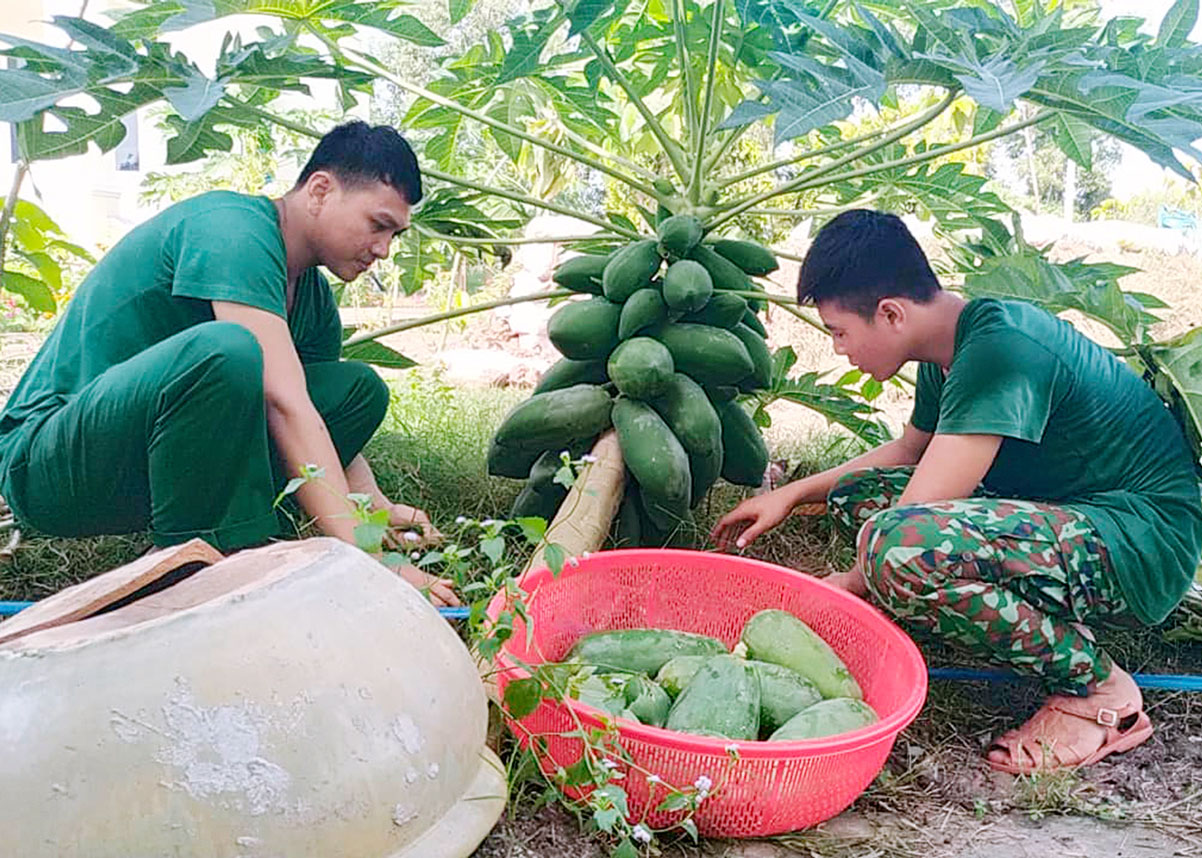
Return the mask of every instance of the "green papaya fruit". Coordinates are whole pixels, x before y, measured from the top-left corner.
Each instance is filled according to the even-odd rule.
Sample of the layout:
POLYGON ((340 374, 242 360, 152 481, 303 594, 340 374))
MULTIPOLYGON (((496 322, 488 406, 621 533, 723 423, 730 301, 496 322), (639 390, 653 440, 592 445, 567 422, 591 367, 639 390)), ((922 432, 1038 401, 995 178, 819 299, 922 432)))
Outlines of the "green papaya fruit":
POLYGON ((596 297, 583 301, 570 301, 559 308, 548 320, 548 336, 552 343, 564 356, 576 360, 605 360, 619 341, 618 330, 622 307, 601 297, 596 297))
POLYGON ((600 295, 602 291, 602 276, 609 259, 609 255, 584 254, 569 259, 559 264, 555 269, 552 276, 553 281, 561 287, 575 291, 600 295))
POLYGON ((672 381, 675 371, 672 355, 662 343, 652 338, 637 336, 622 342, 610 356, 607 367, 608 374, 621 394, 636 400, 646 400, 661 395, 672 381))
POLYGON ((748 412, 735 400, 714 404, 722 425, 722 435, 724 455, 721 477, 732 483, 756 487, 761 486, 768 463, 768 450, 759 429, 748 412))
POLYGON ((752 373, 740 382, 740 387, 746 391, 757 389, 767 389, 772 384, 773 364, 772 357, 765 339, 750 328, 740 323, 730 330, 745 346, 752 360, 754 369, 752 373))
POLYGON ((657 226, 658 248, 661 255, 668 259, 681 259, 700 243, 703 233, 703 225, 695 216, 679 214, 668 217, 657 226))
POLYGON ((560 389, 583 383, 601 385, 609 381, 606 371, 606 362, 602 360, 574 360, 570 358, 562 358, 548 369, 540 379, 533 392, 537 394, 560 389))
POLYGON ((620 340, 627 340, 640 332, 663 323, 667 319, 668 308, 659 289, 649 287, 635 291, 622 306, 621 314, 619 320, 618 336, 620 340))
POLYGON ((666 305, 673 310, 683 313, 697 312, 706 306, 714 291, 712 279, 704 266, 694 260, 682 259, 669 266, 663 278, 663 299, 666 305))
POLYGON ((727 329, 731 328, 743 321, 747 310, 747 302, 743 297, 725 292, 718 291, 713 293, 708 302, 699 311, 685 315, 679 320, 686 323, 704 324, 727 329))
POLYGON ((602 285, 604 296, 612 302, 619 304, 624 302, 635 292, 650 285, 662 262, 655 238, 637 241, 618 250, 609 261, 603 272, 602 285))
POLYGON ((720 239, 714 243, 714 250, 737 266, 746 273, 753 276, 765 276, 778 269, 779 265, 775 255, 761 244, 751 241, 732 239, 720 239))

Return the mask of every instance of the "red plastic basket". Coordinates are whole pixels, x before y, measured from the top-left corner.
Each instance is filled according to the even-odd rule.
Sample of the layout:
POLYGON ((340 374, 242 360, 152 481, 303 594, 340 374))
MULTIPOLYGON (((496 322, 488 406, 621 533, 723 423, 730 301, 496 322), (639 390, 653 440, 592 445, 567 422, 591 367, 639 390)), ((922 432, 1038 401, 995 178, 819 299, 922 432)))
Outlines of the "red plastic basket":
MULTIPOLYGON (((523 581, 532 628, 531 638, 519 620, 497 659, 497 685, 501 694, 509 682, 529 675, 520 665, 561 660, 579 637, 594 631, 648 627, 669 628, 712 635, 733 647, 747 619, 765 608, 785 609, 805 621, 836 650, 861 685, 867 701, 881 717, 876 724, 834 737, 794 742, 738 742, 685 734, 618 719, 619 741, 634 763, 675 786, 691 785, 703 774, 715 783, 714 794, 702 802, 694 819, 702 834, 718 837, 763 836, 810 827, 837 814, 851 804, 881 770, 899 732, 916 717, 925 700, 928 674, 920 652, 908 637, 872 606, 811 576, 760 561, 722 554, 675 550, 634 549, 597 553, 566 566, 557 578, 546 568, 530 572, 523 581), (730 745, 737 747, 738 761, 731 766, 730 745)), ((546 772, 573 765, 582 755, 582 741, 562 735, 574 729, 568 706, 587 727, 600 725, 598 710, 574 700, 544 701, 513 732, 524 744, 531 733, 545 737, 546 749, 539 759, 546 772)), ((631 820, 644 819, 655 828, 672 824, 681 813, 654 811, 666 794, 662 786, 649 783, 639 771, 630 769, 621 784, 627 792, 631 820)), ((494 618, 507 606, 499 593, 488 611, 494 618)))

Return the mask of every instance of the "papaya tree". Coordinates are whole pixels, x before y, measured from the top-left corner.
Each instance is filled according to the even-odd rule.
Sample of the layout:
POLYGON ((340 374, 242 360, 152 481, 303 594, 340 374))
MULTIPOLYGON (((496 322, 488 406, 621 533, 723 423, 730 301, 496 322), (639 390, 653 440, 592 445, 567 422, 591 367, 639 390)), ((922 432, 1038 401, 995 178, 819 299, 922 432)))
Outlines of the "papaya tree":
MULTIPOLYGON (((1193 420, 1202 404, 1191 338, 1155 345, 1147 333, 1159 301, 1119 287, 1128 267, 1075 260, 1060 265, 1024 240, 1017 215, 956 155, 1038 126, 1081 168, 1089 171, 1095 137, 1129 142, 1166 168, 1191 178, 1182 158, 1201 159, 1192 142, 1202 137, 1202 53, 1187 37, 1197 18, 1197 0, 1176 1, 1152 36, 1132 17, 1102 22, 1053 0, 655 0, 546 0, 467 51, 439 58, 440 73, 424 85, 406 79, 372 54, 381 39, 435 47, 443 41, 401 0, 143 0, 109 26, 64 16, 54 22, 74 44, 67 50, 6 37, 14 67, 0 72, 0 118, 17 124, 20 156, 30 162, 118 144, 122 116, 162 101, 172 108, 169 159, 178 164, 230 148, 229 128, 271 123, 317 137, 321 131, 285 119, 273 102, 318 80, 334 82, 345 106, 381 81, 412 98, 404 124, 423 135, 423 172, 434 188, 393 260, 414 291, 453 253, 505 254, 524 239, 516 231, 536 209, 572 216, 588 229, 551 239, 582 253, 556 272, 558 289, 532 297, 496 301, 354 336, 346 340, 347 355, 405 366, 406 359, 376 342, 385 333, 509 302, 593 294, 556 310, 549 333, 566 358, 499 431, 490 460, 498 472, 555 474, 539 432, 516 431, 558 420, 554 448, 586 442, 613 422, 643 497, 627 502, 638 514, 638 542, 663 541, 718 475, 757 484, 766 451, 745 402, 759 407, 781 396, 814 408, 873 441, 882 436, 870 405, 796 362, 791 350, 767 351, 758 314, 769 302, 817 326, 812 314, 758 284, 782 255, 757 243, 756 223, 823 219, 865 205, 915 212, 931 221, 947 249, 949 281, 967 295, 1021 298, 1058 312, 1075 309, 1107 326, 1185 420, 1193 420), (456 154, 471 141, 517 163, 534 152, 620 188, 624 211, 573 206, 549 184, 496 183, 456 154), (198 23, 243 13, 264 16, 257 40, 225 38, 212 76, 166 45, 165 34, 198 23), (747 133, 772 135, 767 156, 754 165, 734 157, 747 133), (73 106, 80 95, 90 96, 98 111, 73 106)), ((471 12, 472 0, 450 0, 446 12, 452 24, 471 12)))

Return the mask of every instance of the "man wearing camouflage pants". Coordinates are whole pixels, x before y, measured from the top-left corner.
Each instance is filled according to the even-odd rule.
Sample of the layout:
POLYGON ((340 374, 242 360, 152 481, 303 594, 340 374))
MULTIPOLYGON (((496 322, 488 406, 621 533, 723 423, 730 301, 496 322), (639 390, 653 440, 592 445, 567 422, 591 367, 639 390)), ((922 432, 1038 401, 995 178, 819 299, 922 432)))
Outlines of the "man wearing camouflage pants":
POLYGON ((745 501, 718 522, 713 535, 718 544, 744 546, 785 519, 796 505, 824 500, 841 531, 856 539, 857 566, 826 580, 879 603, 895 616, 995 662, 1044 681, 1050 696, 1028 723, 999 737, 986 754, 991 767, 1015 773, 1086 765, 1144 742, 1153 733, 1136 683, 1095 642, 1090 628, 1160 623, 1190 586, 1202 546, 1202 505, 1194 463, 1180 428, 1151 388, 1114 356, 1045 311, 1021 302, 963 299, 940 288, 925 256, 897 217, 859 209, 841 214, 820 231, 802 266, 798 299, 815 303, 839 353, 878 380, 890 378, 909 360, 921 362, 913 414, 901 437, 844 464, 745 501))

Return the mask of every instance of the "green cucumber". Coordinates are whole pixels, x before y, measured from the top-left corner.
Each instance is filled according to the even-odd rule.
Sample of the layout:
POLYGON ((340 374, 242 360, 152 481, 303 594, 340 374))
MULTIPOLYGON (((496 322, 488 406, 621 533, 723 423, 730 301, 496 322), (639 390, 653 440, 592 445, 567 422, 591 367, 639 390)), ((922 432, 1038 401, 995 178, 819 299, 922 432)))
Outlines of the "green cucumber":
POLYGON ((681 655, 715 655, 727 652, 725 645, 714 637, 674 630, 646 628, 596 632, 579 639, 568 655, 571 659, 602 668, 654 675, 668 660, 681 655))
POLYGON ((741 638, 747 646, 750 658, 785 666, 811 680, 825 698, 845 697, 862 699, 863 695, 858 684, 844 663, 829 645, 804 622, 786 611, 770 608, 751 617, 744 627, 741 638))
POLYGON ((670 711, 665 726, 678 731, 738 740, 753 740, 757 738, 759 727, 760 693, 759 682, 752 668, 743 660, 727 655, 719 655, 707 660, 677 698, 670 711))
POLYGON ((801 711, 770 735, 769 741, 794 741, 819 738, 849 732, 876 723, 879 719, 875 711, 861 700, 849 698, 834 698, 821 701, 801 711))

